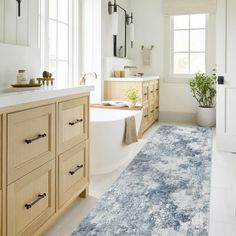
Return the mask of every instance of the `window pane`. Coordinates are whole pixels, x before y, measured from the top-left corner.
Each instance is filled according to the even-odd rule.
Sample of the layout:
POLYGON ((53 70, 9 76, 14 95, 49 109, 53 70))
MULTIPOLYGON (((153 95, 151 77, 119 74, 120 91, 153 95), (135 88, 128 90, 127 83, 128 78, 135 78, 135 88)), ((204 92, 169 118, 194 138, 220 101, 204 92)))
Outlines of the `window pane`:
POLYGON ((188 30, 185 30, 181 31, 175 31, 174 34, 174 52, 188 52, 189 50, 189 32, 188 30))
POLYGON ((56 61, 49 61, 49 72, 52 73, 52 77, 56 79, 57 75, 56 72, 57 70, 56 61))
POLYGON ((52 20, 49 20, 49 59, 56 59, 56 22, 52 20))
POLYGON ((186 74, 190 73, 188 71, 189 66, 188 59, 188 53, 175 53, 174 56, 174 74, 186 74))
POLYGON ((68 4, 69 0, 58 0, 58 20, 65 22, 68 22, 68 4))
MULTIPOLYGON (((49 18, 56 19, 56 15, 57 7, 56 0, 49 0, 49 18)), ((58 0, 60 1, 62 0, 58 0)))
POLYGON ((68 26, 64 24, 60 23, 58 23, 58 59, 67 60, 68 58, 68 26))
POLYGON ((190 42, 191 46, 190 47, 190 51, 204 52, 205 50, 205 30, 191 30, 190 35, 191 35, 190 38, 190 42))
POLYGON ((59 87, 63 87, 67 86, 68 78, 68 63, 66 62, 58 62, 57 73, 57 80, 56 82, 59 87))
POLYGON ((200 14, 196 15, 191 15, 190 18, 190 28, 205 28, 206 26, 206 15, 204 14, 200 14))
POLYGON ((189 16, 187 15, 183 15, 179 16, 174 16, 174 29, 189 29, 189 16))
POLYGON ((194 74, 198 72, 205 73, 205 53, 191 53, 190 56, 190 73, 193 74, 194 74))

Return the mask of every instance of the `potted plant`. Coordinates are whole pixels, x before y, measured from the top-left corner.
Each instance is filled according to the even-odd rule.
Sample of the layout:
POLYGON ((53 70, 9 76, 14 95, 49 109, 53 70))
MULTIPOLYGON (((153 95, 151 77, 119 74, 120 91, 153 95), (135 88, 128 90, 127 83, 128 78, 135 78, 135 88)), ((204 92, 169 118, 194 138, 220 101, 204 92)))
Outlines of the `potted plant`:
POLYGON ((211 127, 215 126, 216 122, 216 111, 215 107, 216 87, 216 74, 214 69, 212 75, 208 75, 204 73, 196 73, 193 79, 189 81, 189 83, 193 96, 197 101, 199 105, 197 109, 197 124, 203 127, 211 127))
POLYGON ((129 103, 129 108, 131 108, 135 107, 138 100, 138 97, 137 90, 133 88, 129 90, 127 94, 128 99, 129 103))

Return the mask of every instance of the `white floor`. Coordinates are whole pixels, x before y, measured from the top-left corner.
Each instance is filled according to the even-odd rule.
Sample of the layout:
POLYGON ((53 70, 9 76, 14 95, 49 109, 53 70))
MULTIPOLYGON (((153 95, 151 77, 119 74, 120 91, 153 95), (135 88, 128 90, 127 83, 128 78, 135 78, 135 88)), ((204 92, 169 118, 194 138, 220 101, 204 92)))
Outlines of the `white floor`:
MULTIPOLYGON (((213 157, 212 164, 212 181, 210 215, 210 232, 209 236, 236 236, 236 154, 224 153, 219 152, 216 150, 215 139, 214 135, 213 157)), ((45 235, 46 236, 69 236, 73 230, 89 212, 96 204, 97 201, 103 193, 107 191, 112 184, 126 167, 128 163, 113 173, 91 177, 90 190, 90 196, 85 199, 78 199, 69 210, 65 213, 45 235)), ((150 128, 145 134, 142 140, 138 143, 133 145, 133 156, 135 156, 147 141, 148 139, 158 127, 160 123, 150 128)))

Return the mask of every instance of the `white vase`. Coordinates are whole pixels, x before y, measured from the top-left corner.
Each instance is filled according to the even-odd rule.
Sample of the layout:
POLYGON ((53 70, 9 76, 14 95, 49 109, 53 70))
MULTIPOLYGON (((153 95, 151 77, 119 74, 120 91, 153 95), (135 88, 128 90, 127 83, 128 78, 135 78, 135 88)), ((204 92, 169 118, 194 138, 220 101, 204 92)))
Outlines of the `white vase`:
POLYGON ((129 100, 129 108, 134 108, 136 105, 137 101, 135 100, 129 100))
POLYGON ((216 109, 214 108, 208 108, 202 107, 198 107, 197 112, 197 124, 202 127, 211 127, 215 126, 216 122, 216 109))

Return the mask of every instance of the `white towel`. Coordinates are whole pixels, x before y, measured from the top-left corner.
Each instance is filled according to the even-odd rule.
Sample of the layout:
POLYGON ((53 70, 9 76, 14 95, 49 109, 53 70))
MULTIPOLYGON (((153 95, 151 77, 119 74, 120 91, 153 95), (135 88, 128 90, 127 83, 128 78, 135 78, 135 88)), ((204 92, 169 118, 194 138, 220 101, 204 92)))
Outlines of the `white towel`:
POLYGON ((145 48, 142 50, 143 56, 143 65, 148 66, 152 65, 151 64, 151 49, 145 48))

